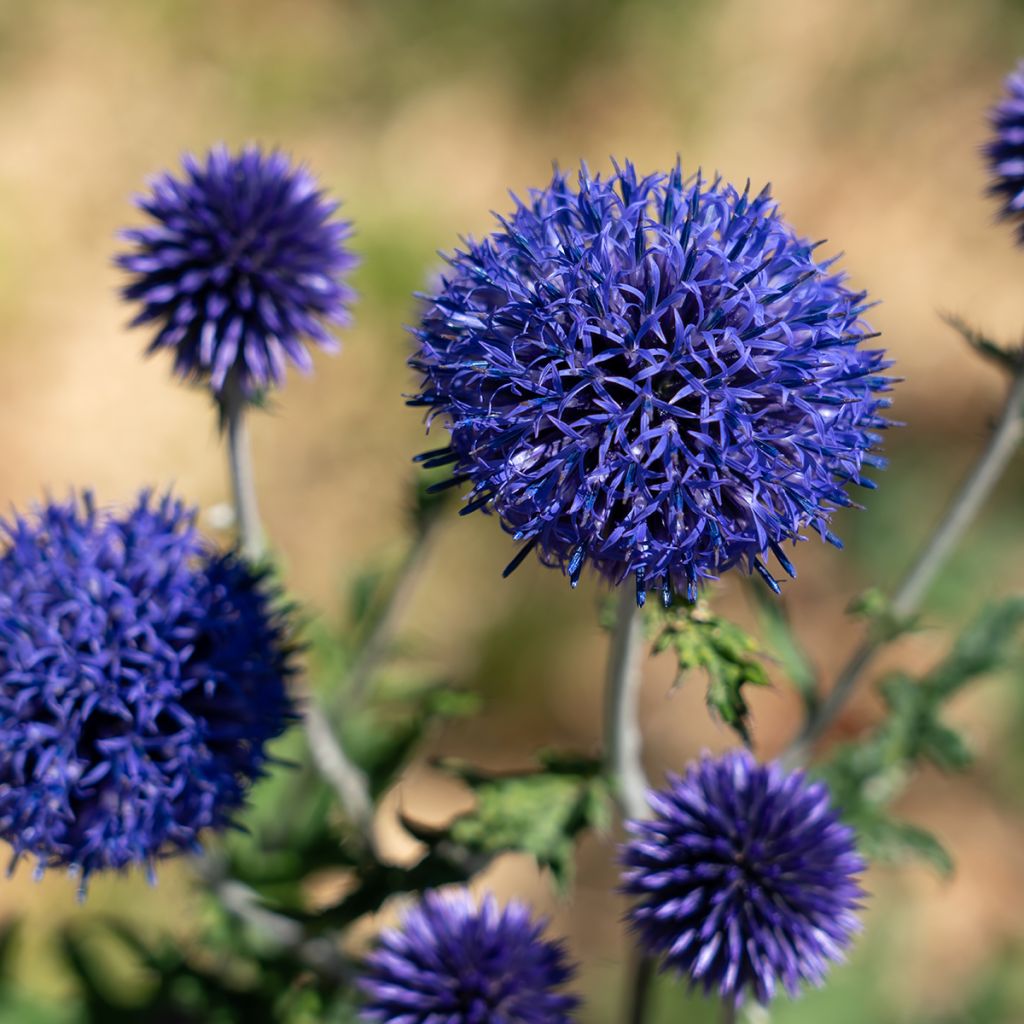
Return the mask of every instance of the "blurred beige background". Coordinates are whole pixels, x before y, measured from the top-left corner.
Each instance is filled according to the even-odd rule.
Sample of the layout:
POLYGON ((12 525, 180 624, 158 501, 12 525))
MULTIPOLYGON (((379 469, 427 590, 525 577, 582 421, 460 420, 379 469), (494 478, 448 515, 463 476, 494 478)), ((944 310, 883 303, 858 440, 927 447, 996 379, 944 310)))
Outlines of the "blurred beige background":
MULTIPOLYGON (((141 483, 169 484, 209 509, 228 497, 209 399, 170 382, 168 360, 140 358, 147 336, 128 332, 112 262, 116 229, 137 220, 128 199, 148 175, 216 141, 276 144, 309 163, 356 223, 361 301, 340 357, 319 356, 314 377, 294 377, 253 428, 263 515, 298 596, 333 616, 345 576, 372 552, 400 551, 410 456, 424 445, 419 415, 403 406, 412 297, 459 234, 485 232, 508 193, 546 182, 552 161, 604 170, 613 155, 654 170, 675 160, 760 184, 766 180, 801 233, 828 238, 854 281, 884 302, 872 315, 903 376, 893 415, 907 424, 887 445, 893 463, 865 512, 842 516, 843 554, 807 544, 785 598, 810 650, 828 670, 857 638, 842 609, 861 587, 894 579, 984 437, 1001 397, 998 375, 975 360, 936 314, 948 309, 1009 342, 1024 334, 1024 257, 1006 226, 995 226, 978 150, 986 134, 985 112, 1024 46, 1024 5, 1016 0, 696 0, 561 0, 0 0, 0 492, 7 507, 87 484, 105 501, 127 500, 141 483)), ((777 1012, 776 1020, 1014 1019, 955 1015, 1007 956, 1023 970, 1024 822, 1021 679, 987 682, 953 708, 982 754, 969 779, 920 778, 901 810, 937 832, 959 861, 957 879, 944 884, 922 867, 876 871, 868 937, 830 992, 777 1012)), ((523 764, 533 748, 551 743, 597 749, 604 640, 593 624, 599 588, 592 578, 573 595, 559 576, 529 563, 507 583, 499 578, 512 546, 491 519, 450 517, 405 625, 442 663, 485 693, 484 723, 448 728, 437 749, 481 757, 494 767, 523 764)), ((924 666, 983 597, 1024 583, 1019 507, 1024 481, 1019 463, 934 595, 929 629, 894 652, 903 665, 924 666)), ((40 986, 56 977, 43 952, 45 935, 65 917, 113 910, 190 931, 188 881, 170 866, 153 894, 139 881, 99 881, 85 909, 73 906, 71 882, 18 875, 4 889, 5 907, 30 915, 25 977, 40 986)), ((585 986, 611 1017, 621 948, 608 843, 584 844, 578 890, 570 905, 554 905, 545 880, 513 858, 489 878, 550 908, 587 964, 585 986)), ((653 774, 732 739, 706 718, 698 679, 669 698, 670 665, 651 663, 643 705, 653 774)), ((767 755, 780 749, 796 722, 796 703, 783 683, 756 698, 758 748, 767 755)), ((439 818, 460 798, 424 769, 412 772, 395 800, 439 818)), ((875 705, 865 693, 838 729, 849 735, 870 721, 875 705)), ((720 607, 750 618, 739 588, 724 586, 720 607)), ((677 1003, 669 987, 658 994, 668 1021, 677 1003)))

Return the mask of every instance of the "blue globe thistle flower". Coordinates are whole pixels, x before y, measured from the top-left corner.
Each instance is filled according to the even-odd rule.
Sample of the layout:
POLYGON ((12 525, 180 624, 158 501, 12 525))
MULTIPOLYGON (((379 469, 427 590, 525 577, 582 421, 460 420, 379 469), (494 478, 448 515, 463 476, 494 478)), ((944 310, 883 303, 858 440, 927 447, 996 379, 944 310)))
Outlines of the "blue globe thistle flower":
POLYGON ((428 467, 451 465, 453 476, 442 486, 471 485, 464 512, 491 510, 522 545, 506 576, 535 548, 544 564, 560 566, 575 587, 585 563, 615 583, 633 575, 640 604, 650 588, 695 598, 698 582, 740 563, 778 587, 762 559, 773 553, 785 571, 794 572, 780 545, 809 529, 838 545, 827 524, 834 507, 852 505, 845 485, 874 486, 860 475, 863 466, 884 464, 872 454, 889 384, 883 352, 861 347, 872 335, 863 320, 865 293, 848 288, 843 275, 783 220, 767 188, 755 195, 699 176, 684 181, 680 170, 639 178, 629 163, 606 181, 581 170, 577 189, 558 171, 547 188, 531 192, 488 238, 455 251, 438 288, 428 297, 411 366, 422 374, 422 390, 412 402, 447 420, 451 443, 418 457, 428 467))
POLYGON ((758 765, 747 752, 734 752, 691 765, 683 777, 670 775, 667 789, 650 795, 653 818, 627 824, 633 838, 622 848, 623 891, 636 899, 628 918, 646 948, 703 990, 739 1004, 748 990, 760 1003, 769 1003, 780 984, 791 995, 796 995, 802 982, 821 984, 830 960, 838 960, 860 926, 856 913, 865 894, 855 879, 866 867, 856 850, 854 832, 840 823, 824 783, 810 783, 802 772, 786 773, 778 764, 758 765))
POLYGON ((354 296, 344 277, 357 261, 346 245, 352 225, 332 217, 340 205, 327 199, 305 167, 293 167, 283 154, 248 146, 234 156, 223 146, 212 149, 202 164, 192 155, 183 156, 183 178, 166 172, 152 181, 150 193, 136 198, 136 204, 157 223, 121 233, 134 247, 115 259, 132 277, 121 293, 143 307, 131 325, 156 324, 157 331, 148 352, 166 348, 174 351, 174 370, 181 378, 207 382, 218 395, 232 375, 246 397, 283 382, 288 361, 307 372, 313 366, 304 338, 330 351, 337 348, 325 325, 349 323, 348 304, 354 296))
POLYGON ((196 848, 200 831, 225 827, 243 803, 249 783, 264 772, 266 745, 293 717, 285 683, 293 671, 286 623, 267 580, 234 555, 210 551, 195 529, 195 512, 169 496, 157 499, 145 491, 134 506, 119 512, 98 510, 90 493, 35 509, 34 515, 0 521, 6 543, 0 564, 0 837, 14 846, 15 861, 27 853, 38 859, 38 871, 63 865, 88 878, 93 872, 142 865, 151 871, 156 858, 196 848))
POLYGON ((528 907, 513 901, 501 911, 490 894, 477 907, 469 893, 446 896, 430 891, 405 917, 400 928, 384 931, 377 949, 368 957, 360 986, 365 994, 362 1019, 373 1024, 566 1024, 572 1020, 579 1000, 558 990, 576 973, 560 943, 543 939, 544 922, 532 920, 528 907))
POLYGON ((988 192, 1001 201, 1001 217, 1017 223, 1019 239, 1024 243, 1024 61, 1005 79, 1005 96, 991 111, 990 118, 994 134, 985 147, 984 151, 992 176, 988 192))

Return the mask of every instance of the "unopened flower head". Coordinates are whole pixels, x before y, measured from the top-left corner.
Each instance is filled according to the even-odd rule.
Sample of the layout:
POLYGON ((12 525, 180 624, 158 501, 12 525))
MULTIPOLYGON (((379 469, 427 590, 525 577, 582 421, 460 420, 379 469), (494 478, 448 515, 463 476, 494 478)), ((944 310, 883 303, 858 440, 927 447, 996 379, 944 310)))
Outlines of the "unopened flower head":
POLYGON ((684 776, 670 776, 667 789, 651 794, 652 818, 628 824, 632 837, 622 850, 624 892, 634 899, 628 918, 645 948, 696 985, 738 1005, 749 992, 760 1003, 769 1003, 780 987, 796 996, 802 983, 821 984, 831 961, 838 960, 860 926, 857 915, 864 894, 856 878, 865 869, 851 829, 840 823, 824 783, 810 783, 801 771, 787 774, 779 765, 759 765, 743 751, 691 765, 684 776))
POLYGON ((489 895, 478 906, 468 894, 446 895, 430 892, 405 917, 400 927, 386 931, 368 960, 360 984, 365 996, 362 1019, 370 1024, 544 1024, 570 1024, 579 1000, 562 990, 575 971, 560 943, 543 938, 544 922, 533 919, 527 907, 512 901, 502 910, 489 895))
POLYGON ((793 569, 781 546, 807 530, 838 544, 828 525, 834 507, 851 505, 847 484, 873 485, 861 476, 864 465, 882 465, 874 453, 889 384, 884 353, 863 344, 873 336, 863 319, 867 297, 783 219, 770 195, 674 171, 640 178, 629 163, 605 181, 583 169, 575 188, 562 173, 521 201, 493 234, 452 253, 439 286, 427 298, 412 365, 422 376, 422 392, 412 401, 447 423, 451 443, 419 457, 428 466, 451 466, 451 484, 471 487, 463 512, 491 510, 522 546, 508 572, 532 549, 576 583, 587 564, 615 583, 633 577, 641 604, 648 589, 695 598, 698 583, 738 564, 777 585, 764 560, 773 554, 787 573, 793 569))
POLYGON ((262 774, 267 757, 266 744, 283 730, 293 714, 285 686, 292 671, 290 642, 272 587, 233 555, 212 552, 195 530, 195 512, 172 498, 143 493, 133 507, 120 511, 100 511, 88 492, 79 499, 54 502, 0 524, 6 541, 0 562, 0 836, 14 847, 15 857, 34 855, 40 868, 64 866, 86 877, 97 871, 141 865, 151 870, 156 858, 194 848, 203 829, 225 827, 242 804, 250 782, 262 774))
POLYGON ((149 351, 172 349, 175 371, 180 377, 207 383, 219 395, 232 380, 246 397, 283 383, 288 362, 307 372, 313 364, 305 340, 332 351, 337 347, 327 327, 347 324, 353 293, 345 279, 356 261, 347 246, 351 224, 334 216, 339 204, 327 198, 305 167, 294 167, 282 153, 250 146, 233 155, 224 147, 213 148, 202 161, 186 154, 181 174, 164 173, 152 180, 150 192, 135 201, 153 223, 121 234, 132 245, 116 261, 131 276, 122 296, 142 306, 132 325, 151 325, 155 332, 149 351))

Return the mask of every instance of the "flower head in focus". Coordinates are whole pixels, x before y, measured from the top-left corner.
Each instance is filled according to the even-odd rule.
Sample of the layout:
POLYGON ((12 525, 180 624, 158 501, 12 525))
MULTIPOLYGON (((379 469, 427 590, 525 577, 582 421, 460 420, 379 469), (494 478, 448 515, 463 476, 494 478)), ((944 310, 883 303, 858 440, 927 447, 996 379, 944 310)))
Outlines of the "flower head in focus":
POLYGON ((569 1024, 579 1000, 560 991, 575 973, 561 944, 543 938, 543 922, 533 920, 527 907, 514 901, 501 910, 490 895, 477 905, 467 893, 451 896, 429 891, 418 905, 407 913, 400 927, 386 931, 368 960, 360 985, 364 993, 362 1019, 370 1024, 510 1024, 569 1024))
POLYGON ((650 588, 695 599, 699 582, 739 563, 778 587, 764 560, 771 555, 792 575, 782 544, 810 530, 837 544, 827 525, 834 507, 851 505, 847 484, 874 485, 862 477, 863 466, 883 464, 873 453, 889 387, 884 352, 863 346, 873 335, 863 319, 867 298, 783 220, 768 191, 738 191, 719 179, 683 178, 680 169, 640 178, 628 163, 605 181, 582 169, 575 189, 561 172, 516 207, 493 234, 447 256, 448 268, 426 304, 411 365, 422 377, 422 391, 412 402, 447 422, 451 443, 419 457, 427 467, 451 465, 450 485, 470 485, 464 512, 492 510, 522 546, 506 574, 535 548, 544 563, 561 567, 575 587, 586 564, 616 583, 633 576, 640 604, 650 588))
POLYGON ((158 499, 146 492, 126 511, 98 511, 91 495, 49 504, 0 524, 6 541, 0 563, 0 837, 13 846, 15 857, 34 855, 40 868, 65 866, 87 877, 97 871, 141 865, 150 870, 159 857, 194 848, 203 829, 225 827, 242 804, 249 784, 264 772, 267 742, 282 732, 293 715, 285 684, 293 671, 287 627, 266 580, 233 555, 212 552, 194 529, 195 512, 169 496, 158 499))
POLYGON ((990 117, 993 134, 984 151, 992 177, 988 192, 1001 201, 1001 216, 1017 225, 1019 239, 1024 243, 1024 61, 1005 79, 1005 96, 992 110, 990 117))
POLYGON ((821 984, 831 960, 839 960, 859 926, 857 915, 864 894, 855 877, 865 870, 851 829, 840 823, 824 783, 810 783, 801 771, 787 774, 779 765, 758 765, 747 752, 734 752, 691 765, 683 777, 670 776, 667 789, 651 794, 652 819, 628 823, 632 838, 622 849, 623 889, 634 901, 628 917, 643 946, 703 990, 739 1004, 747 993, 767 1004, 781 987, 794 996, 802 983, 821 984))
POLYGON ((121 294, 142 306, 132 325, 153 324, 156 333, 148 350, 173 349, 175 373, 183 378, 206 382, 219 395, 232 378, 246 397, 283 383, 287 362, 307 372, 312 366, 306 338, 331 351, 337 347, 326 326, 347 324, 353 293, 345 279, 356 261, 346 244, 351 234, 351 224, 334 216, 339 205, 326 197, 305 167, 293 167, 282 153, 249 146, 234 155, 221 146, 210 151, 203 162, 186 154, 181 176, 165 173, 152 180, 150 192, 135 201, 154 223, 121 233, 132 246, 115 260, 131 277, 121 294))

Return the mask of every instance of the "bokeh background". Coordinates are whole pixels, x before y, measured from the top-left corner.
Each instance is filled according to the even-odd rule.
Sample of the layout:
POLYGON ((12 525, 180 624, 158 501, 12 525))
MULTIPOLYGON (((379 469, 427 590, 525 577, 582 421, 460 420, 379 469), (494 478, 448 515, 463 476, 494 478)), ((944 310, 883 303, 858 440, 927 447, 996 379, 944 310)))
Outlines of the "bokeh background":
MULTIPOLYGON (((1024 256, 983 195, 985 112, 1024 46, 1024 5, 1017 0, 558 0, 0 0, 0 493, 6 506, 87 484, 105 501, 127 500, 140 483, 170 484, 214 513, 228 495, 208 397, 169 382, 167 360, 143 360, 144 337, 128 332, 111 260, 117 228, 136 220, 128 199, 148 175, 215 141, 275 143, 309 163, 357 223, 359 314, 338 358, 319 357, 313 377, 293 378, 253 429, 264 519, 298 597, 330 623, 349 575, 370 560, 401 555, 411 455, 423 446, 421 418, 402 404, 415 292, 461 233, 483 233, 514 191, 545 182, 553 162, 607 169, 610 156, 630 157, 645 171, 673 161, 772 186, 801 233, 828 238, 854 280, 884 302, 872 315, 903 376, 887 451, 892 464, 866 510, 840 517, 845 553, 806 544, 785 598, 801 637, 827 675, 858 637, 843 608, 866 585, 892 583, 982 442, 1001 400, 1001 382, 938 319, 947 310, 1010 342, 1024 332, 1024 256)), ((900 814, 937 832, 959 865, 951 882, 918 865, 874 870, 868 928, 849 966, 836 972, 828 989, 772 1011, 775 1021, 1024 1021, 1024 679, 1003 677, 974 688, 952 708, 981 755, 969 778, 919 777, 900 804, 900 814)), ((499 767, 523 766, 541 744, 597 749, 605 639, 594 623, 600 592, 592 579, 573 594, 559 576, 529 562, 506 583, 499 575, 513 548, 492 519, 451 515, 439 532, 402 629, 459 681, 484 695, 483 720, 449 725, 432 747, 499 767)), ((95 882, 86 905, 75 905, 73 882, 20 870, 3 887, 0 912, 27 916, 18 972, 27 993, 75 1002, 51 940, 66 921, 111 912, 188 939, 198 927, 188 871, 168 864, 153 891, 140 879, 95 882)), ((608 841, 583 843, 576 894, 565 904, 526 861, 507 857, 485 879, 548 910, 583 962, 588 1021, 616 1023, 623 943, 608 841)), ((952 629, 991 595, 1024 585, 1024 460, 1019 460, 930 598, 927 629, 902 642, 889 658, 920 668, 936 658, 952 629)), ((708 720, 698 679, 670 695, 671 665, 649 663, 643 705, 649 767, 654 775, 733 738, 708 720)), ((387 805, 380 835, 403 854, 388 817, 399 803, 425 820, 441 820, 466 798, 425 767, 414 767, 387 805)), ((755 699, 757 749, 767 757, 782 748, 797 723, 798 705, 783 681, 755 699)), ((704 1019, 672 984, 658 987, 659 1021, 704 1019)), ((867 686, 832 735, 855 735, 878 710, 867 686)), ((717 606, 749 622, 743 589, 724 585, 717 606)))

